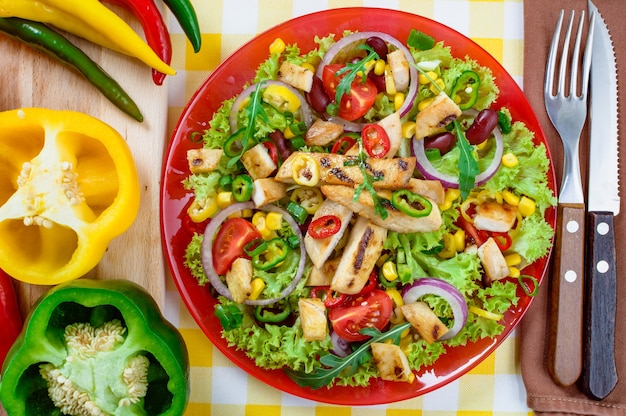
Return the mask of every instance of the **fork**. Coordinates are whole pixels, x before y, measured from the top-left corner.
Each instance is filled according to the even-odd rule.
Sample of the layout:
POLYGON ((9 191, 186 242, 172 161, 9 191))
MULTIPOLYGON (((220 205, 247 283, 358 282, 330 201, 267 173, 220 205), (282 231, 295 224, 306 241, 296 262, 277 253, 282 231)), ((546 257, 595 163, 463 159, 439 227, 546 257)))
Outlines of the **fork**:
POLYGON ((564 14, 562 9, 558 19, 548 57, 544 86, 544 101, 549 118, 561 137, 564 155, 564 168, 558 202, 557 226, 555 248, 555 259, 551 306, 550 345, 548 364, 548 369, 554 381, 563 386, 573 385, 580 376, 582 367, 582 342, 585 205, 581 177, 579 158, 579 143, 581 134, 587 115, 587 94, 591 61, 591 40, 593 33, 593 25, 589 28, 582 64, 580 60, 581 44, 584 29, 585 11, 581 13, 570 61, 569 56, 572 31, 576 13, 572 10, 562 46, 560 40, 564 14), (558 75, 556 70, 557 59, 559 62, 558 75), (579 67, 582 67, 582 73, 579 77, 579 67), (569 77, 569 89, 565 87, 569 77))

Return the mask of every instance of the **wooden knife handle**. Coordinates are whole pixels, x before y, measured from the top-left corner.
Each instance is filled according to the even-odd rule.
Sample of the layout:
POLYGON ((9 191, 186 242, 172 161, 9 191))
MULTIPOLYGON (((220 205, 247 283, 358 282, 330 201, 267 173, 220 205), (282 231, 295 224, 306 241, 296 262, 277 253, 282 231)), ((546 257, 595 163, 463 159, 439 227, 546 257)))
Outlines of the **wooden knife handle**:
POLYGON ((554 381, 559 385, 566 386, 574 384, 580 376, 582 369, 582 331, 583 313, 584 257, 585 209, 584 204, 559 204, 555 250, 556 255, 552 279, 552 295, 550 319, 550 345, 548 357, 548 369, 554 381))
POLYGON ((605 398, 614 388, 618 380, 614 355, 614 343, 617 297, 616 284, 616 267, 613 216, 613 212, 589 212, 587 218, 587 243, 585 284, 586 288, 585 303, 585 316, 583 352, 583 369, 581 383, 581 387, 590 397, 600 400, 605 398))

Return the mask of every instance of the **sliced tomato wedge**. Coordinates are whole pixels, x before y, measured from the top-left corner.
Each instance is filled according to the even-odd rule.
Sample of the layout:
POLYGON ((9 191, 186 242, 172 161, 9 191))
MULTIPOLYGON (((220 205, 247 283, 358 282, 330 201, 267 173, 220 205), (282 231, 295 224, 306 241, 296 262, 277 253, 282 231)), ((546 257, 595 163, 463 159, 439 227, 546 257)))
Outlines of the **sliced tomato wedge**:
MULTIPOLYGON (((351 121, 355 120, 365 115, 375 102, 378 91, 374 82, 367 78, 364 81, 357 77, 351 84, 349 92, 343 95, 339 104, 339 111, 338 116, 346 120, 351 121)), ((331 64, 324 67, 322 75, 322 80, 326 91, 331 99, 334 99, 339 84, 344 75, 335 76, 336 72, 343 68, 345 64, 331 64)))
POLYGON ((218 231, 212 247, 213 263, 216 273, 220 275, 226 274, 235 260, 241 257, 250 258, 245 252, 244 248, 247 244, 256 239, 261 239, 262 237, 260 233, 252 223, 243 218, 230 218, 224 222, 218 231))
POLYGON ((368 292, 356 295, 350 296, 341 304, 329 310, 328 316, 334 331, 342 338, 348 341, 360 341, 370 338, 366 335, 364 335, 359 332, 362 328, 371 327, 381 330, 388 324, 393 310, 393 303, 390 297, 383 290, 375 289, 368 292))

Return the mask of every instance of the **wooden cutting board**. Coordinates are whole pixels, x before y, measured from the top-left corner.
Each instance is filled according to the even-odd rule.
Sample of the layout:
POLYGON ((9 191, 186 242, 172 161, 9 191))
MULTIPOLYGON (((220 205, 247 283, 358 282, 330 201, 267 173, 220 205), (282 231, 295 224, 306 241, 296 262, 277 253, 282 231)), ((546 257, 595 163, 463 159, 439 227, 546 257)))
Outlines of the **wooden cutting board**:
MULTIPOLYGON (((137 282, 151 293, 159 305, 163 305, 165 286, 164 262, 160 239, 159 201, 161 166, 166 145, 167 103, 167 80, 162 87, 153 85, 150 68, 135 59, 100 47, 67 34, 67 36, 113 77, 129 94, 138 105, 144 116, 144 121, 139 123, 119 110, 78 73, 55 60, 0 33, 0 112, 23 107, 42 107, 54 109, 80 111, 95 117, 114 127, 127 141, 134 155, 141 186, 141 202, 139 214, 130 229, 112 241, 102 261, 87 277, 102 279, 122 278, 137 282)), ((18 294, 24 314, 32 304, 49 287, 19 283, 18 294)), ((115 9, 141 35, 141 26, 128 13, 115 9)))

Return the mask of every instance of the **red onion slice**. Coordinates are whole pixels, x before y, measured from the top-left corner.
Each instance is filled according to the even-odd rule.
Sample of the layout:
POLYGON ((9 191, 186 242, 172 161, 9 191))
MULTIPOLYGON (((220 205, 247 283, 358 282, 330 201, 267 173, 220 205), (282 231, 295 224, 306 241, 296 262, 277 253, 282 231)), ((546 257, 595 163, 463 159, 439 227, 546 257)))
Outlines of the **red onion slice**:
MULTIPOLYGON (((394 37, 386 33, 382 32, 368 31, 370 32, 358 32, 344 37, 340 39, 328 49, 317 69, 315 75, 321 79, 323 70, 326 65, 333 63, 336 57, 341 56, 344 49, 351 47, 355 47, 355 44, 362 44, 370 37, 379 37, 388 44, 403 52, 409 64, 409 74, 410 78, 409 89, 405 96, 405 101, 398 111, 401 117, 411 110, 417 94, 419 85, 417 70, 415 66, 415 60, 407 47, 400 41, 394 37)), ((366 123, 360 123, 348 121, 338 117, 331 117, 327 120, 344 126, 344 130, 356 132, 361 131, 363 127, 366 123)), ((387 57, 380 57, 384 59, 387 57)))
MULTIPOLYGON (((445 188, 458 188, 459 184, 458 177, 440 172, 431 164, 426 155, 424 145, 424 140, 417 140, 413 137, 412 141, 413 152, 416 158, 416 167, 425 179, 434 180, 439 180, 445 188)), ((497 126, 492 132, 495 138, 496 148, 492 163, 482 172, 476 176, 474 187, 480 186, 484 184, 493 177, 500 167, 504 149, 502 133, 497 126)))
POLYGON ((438 339, 445 340, 453 338, 464 327, 468 317, 468 310, 465 298, 455 286, 441 279, 429 277, 425 277, 418 280, 411 285, 403 289, 402 294, 404 303, 409 304, 414 302, 425 295, 431 294, 439 296, 448 302, 452 310, 454 317, 454 323, 447 333, 438 339))
POLYGON ((212 248, 213 240, 220 226, 231 214, 248 209, 252 209, 277 212, 282 214, 284 219, 289 223, 299 240, 300 246, 300 257, 298 267, 295 275, 292 281, 286 288, 282 290, 279 296, 275 298, 251 300, 244 301, 244 304, 253 305, 267 305, 275 303, 287 296, 292 292, 302 277, 306 261, 306 253, 302 234, 298 225, 289 213, 281 208, 273 205, 267 205, 257 208, 253 202, 245 202, 231 205, 218 212, 206 227, 202 247, 202 263, 206 274, 215 290, 221 295, 232 300, 232 296, 228 288, 216 272, 213 265, 213 259, 212 248))
MULTIPOLYGON (((300 91, 289 85, 281 81, 275 80, 267 80, 263 82, 263 88, 272 85, 284 86, 291 92, 297 96, 301 104, 299 109, 301 121, 303 121, 308 128, 312 123, 312 115, 311 110, 306 100, 300 91)), ((253 84, 242 91, 237 97, 233 103, 229 115, 229 122, 231 133, 233 133, 239 130, 238 123, 238 114, 241 110, 247 98, 251 96, 254 92, 256 90, 257 84, 253 84)))

